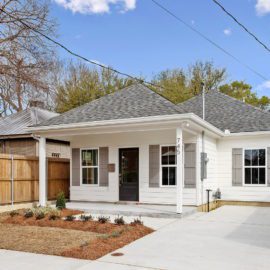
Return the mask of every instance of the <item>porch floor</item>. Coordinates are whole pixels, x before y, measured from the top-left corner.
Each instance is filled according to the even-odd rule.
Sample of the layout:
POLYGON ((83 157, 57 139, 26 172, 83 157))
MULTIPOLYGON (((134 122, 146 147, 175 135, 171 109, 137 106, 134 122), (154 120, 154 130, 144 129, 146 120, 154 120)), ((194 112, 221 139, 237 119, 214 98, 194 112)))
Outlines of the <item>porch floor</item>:
POLYGON ((136 216, 148 217, 165 218, 179 218, 187 216, 193 214, 197 212, 197 208, 192 206, 183 206, 183 214, 176 214, 176 205, 162 205, 146 204, 124 203, 110 203, 88 202, 76 202, 72 201, 67 203, 67 208, 81 210, 88 213, 92 214, 109 215, 136 216))

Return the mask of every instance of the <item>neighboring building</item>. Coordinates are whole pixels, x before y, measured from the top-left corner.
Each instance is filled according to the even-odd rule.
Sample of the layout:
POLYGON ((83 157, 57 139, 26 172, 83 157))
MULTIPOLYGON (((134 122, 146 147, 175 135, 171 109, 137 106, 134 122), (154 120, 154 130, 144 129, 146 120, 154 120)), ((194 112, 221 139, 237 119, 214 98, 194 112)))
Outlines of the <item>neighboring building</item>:
MULTIPOLYGON (((43 121, 47 120, 58 115, 58 114, 36 107, 31 107, 23 111, 13 114, 2 119, 0 119, 0 154, 13 154, 31 156, 38 156, 39 151, 38 142, 37 138, 33 137, 31 133, 24 129, 29 126, 38 124, 43 121)), ((70 151, 69 142, 60 141, 54 140, 47 140, 46 151, 47 153, 47 157, 70 158, 70 151)))
MULTIPOLYGON (((28 130, 42 137, 41 151, 44 152, 45 138, 70 141, 72 152, 70 192, 70 200, 83 201, 105 201, 109 202, 132 201, 143 203, 166 204, 176 204, 178 213, 182 213, 182 205, 191 205, 198 206, 207 202, 206 189, 210 189, 214 192, 220 188, 222 200, 235 201, 270 202, 270 113, 266 112, 225 95, 217 91, 211 91, 206 94, 206 119, 202 120, 202 95, 197 96, 179 105, 174 104, 142 85, 136 84, 115 93, 106 96, 43 122, 28 130), (202 152, 207 154, 207 159, 201 160, 202 152), (205 180, 201 182, 201 169, 205 175, 205 180), (203 168, 207 160, 207 172, 203 168)), ((45 190, 45 173, 44 171, 40 187, 45 190)), ((45 204, 45 192, 41 202, 45 204)))

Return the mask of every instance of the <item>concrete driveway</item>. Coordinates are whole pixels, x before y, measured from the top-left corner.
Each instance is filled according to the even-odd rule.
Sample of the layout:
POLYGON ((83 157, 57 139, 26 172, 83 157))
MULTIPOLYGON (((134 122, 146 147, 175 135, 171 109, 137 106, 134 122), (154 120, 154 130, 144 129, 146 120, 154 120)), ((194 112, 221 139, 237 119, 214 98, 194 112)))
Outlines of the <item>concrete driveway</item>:
POLYGON ((166 226, 154 233, 119 250, 125 254, 121 257, 114 257, 107 255, 99 260, 103 262, 110 262, 148 268, 161 269, 173 269, 196 270, 205 269, 205 270, 218 269, 242 270, 270 269, 270 208, 266 208, 237 206, 225 206, 207 214, 199 213, 181 220, 177 221, 166 226))
POLYGON ((125 254, 121 257, 112 257, 110 254, 94 262, 56 257, 9 251, 0 251, 0 269, 7 270, 55 269, 68 270, 82 270, 115 269, 120 270, 157 269, 210 270, 215 269, 246 270, 269 269, 270 265, 270 208, 225 206, 210 213, 199 213, 181 220, 174 220, 160 228, 156 232, 141 239, 119 250, 125 254))

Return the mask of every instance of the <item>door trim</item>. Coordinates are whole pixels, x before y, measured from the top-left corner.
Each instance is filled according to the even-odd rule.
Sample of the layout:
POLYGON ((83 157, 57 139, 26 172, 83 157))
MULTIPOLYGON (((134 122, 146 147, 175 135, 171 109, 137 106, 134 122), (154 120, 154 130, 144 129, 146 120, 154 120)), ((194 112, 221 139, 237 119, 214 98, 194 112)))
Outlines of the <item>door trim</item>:
POLYGON ((118 148, 118 201, 121 202, 126 202, 122 200, 120 200, 120 176, 119 178, 120 172, 120 154, 121 150, 132 150, 136 149, 138 152, 138 182, 137 186, 138 194, 138 200, 136 201, 126 201, 130 203, 135 202, 135 203, 140 201, 140 149, 141 148, 133 146, 135 147, 122 147, 118 148))

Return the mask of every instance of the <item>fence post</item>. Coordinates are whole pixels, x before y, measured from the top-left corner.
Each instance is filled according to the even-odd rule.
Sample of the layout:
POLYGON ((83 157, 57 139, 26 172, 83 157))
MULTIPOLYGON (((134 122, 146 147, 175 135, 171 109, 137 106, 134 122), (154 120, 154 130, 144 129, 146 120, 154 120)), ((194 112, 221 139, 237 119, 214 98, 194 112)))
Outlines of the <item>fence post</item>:
POLYGON ((15 156, 11 155, 11 203, 12 207, 14 203, 14 157, 15 156))

